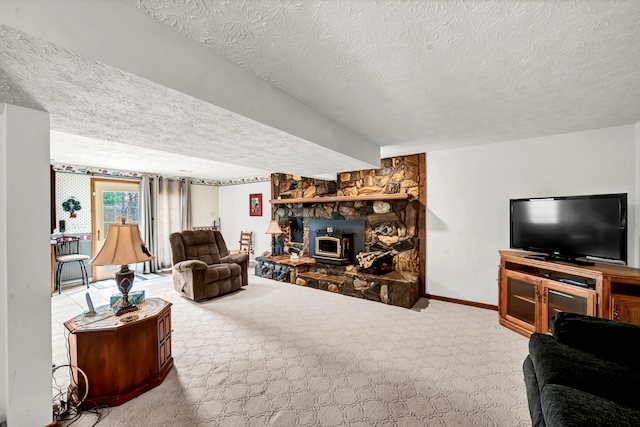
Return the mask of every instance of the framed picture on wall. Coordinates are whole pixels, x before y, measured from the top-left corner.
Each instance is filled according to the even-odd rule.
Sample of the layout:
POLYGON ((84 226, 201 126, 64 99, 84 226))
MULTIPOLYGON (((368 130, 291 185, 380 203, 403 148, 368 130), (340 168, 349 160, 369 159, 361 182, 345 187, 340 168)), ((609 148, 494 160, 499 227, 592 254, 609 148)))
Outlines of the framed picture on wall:
POLYGON ((262 195, 263 194, 260 193, 256 194, 250 194, 250 216, 262 216, 262 195))

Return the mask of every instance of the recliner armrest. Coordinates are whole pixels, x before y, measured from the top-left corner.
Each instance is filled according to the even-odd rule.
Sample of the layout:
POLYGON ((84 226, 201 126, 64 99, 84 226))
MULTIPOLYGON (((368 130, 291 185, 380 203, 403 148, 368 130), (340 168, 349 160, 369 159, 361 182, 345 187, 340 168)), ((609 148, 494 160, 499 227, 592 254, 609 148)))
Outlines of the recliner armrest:
POLYGON ((249 259, 249 255, 245 253, 234 253, 236 254, 231 254, 221 258, 221 263, 234 263, 241 264, 241 263, 246 261, 249 259))
POLYGON ((578 314, 565 312, 560 312, 553 317, 551 328, 551 332, 558 342, 592 354, 605 360, 622 364, 635 369, 640 369, 640 365, 635 348, 640 339, 640 326, 616 321, 578 314))
POLYGON ((181 272, 193 270, 206 270, 208 265, 204 262, 199 260, 188 260, 184 261, 174 264, 173 269, 181 272))

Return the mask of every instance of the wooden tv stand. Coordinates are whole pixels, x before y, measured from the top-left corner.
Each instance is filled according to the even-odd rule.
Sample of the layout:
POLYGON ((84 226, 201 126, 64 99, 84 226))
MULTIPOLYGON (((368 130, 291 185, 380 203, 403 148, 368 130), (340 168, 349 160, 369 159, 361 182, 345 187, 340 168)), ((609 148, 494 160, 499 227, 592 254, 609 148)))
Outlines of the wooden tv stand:
POLYGON ((550 321, 554 314, 561 311, 575 312, 640 325, 640 269, 601 263, 589 266, 579 266, 562 262, 546 261, 525 258, 530 252, 514 251, 500 251, 499 284, 499 323, 528 337, 534 332, 548 333, 550 321), (570 282, 580 282, 582 286, 570 282))

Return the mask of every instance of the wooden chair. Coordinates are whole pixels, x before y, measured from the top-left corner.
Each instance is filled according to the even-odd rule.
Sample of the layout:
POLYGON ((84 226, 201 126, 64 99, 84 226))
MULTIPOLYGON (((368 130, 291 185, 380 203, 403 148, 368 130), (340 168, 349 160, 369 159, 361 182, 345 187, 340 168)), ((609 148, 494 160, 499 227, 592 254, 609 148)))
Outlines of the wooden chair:
POLYGON ((252 239, 252 232, 245 232, 241 231, 240 238, 239 242, 240 246, 239 250, 231 250, 230 253, 242 253, 253 254, 252 239))

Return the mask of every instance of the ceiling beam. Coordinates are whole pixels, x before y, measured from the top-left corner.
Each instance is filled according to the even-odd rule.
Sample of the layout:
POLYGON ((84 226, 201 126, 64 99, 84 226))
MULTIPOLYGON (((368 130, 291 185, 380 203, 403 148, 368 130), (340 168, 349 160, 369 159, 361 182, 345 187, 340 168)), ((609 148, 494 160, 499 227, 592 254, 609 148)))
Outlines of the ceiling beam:
POLYGON ((217 55, 124 2, 108 0, 31 0, 26 2, 18 0, 3 0, 0 4, 0 23, 52 43, 69 51, 104 63, 197 98, 365 163, 374 168, 379 168, 380 147, 342 124, 330 119, 303 103, 217 55))

